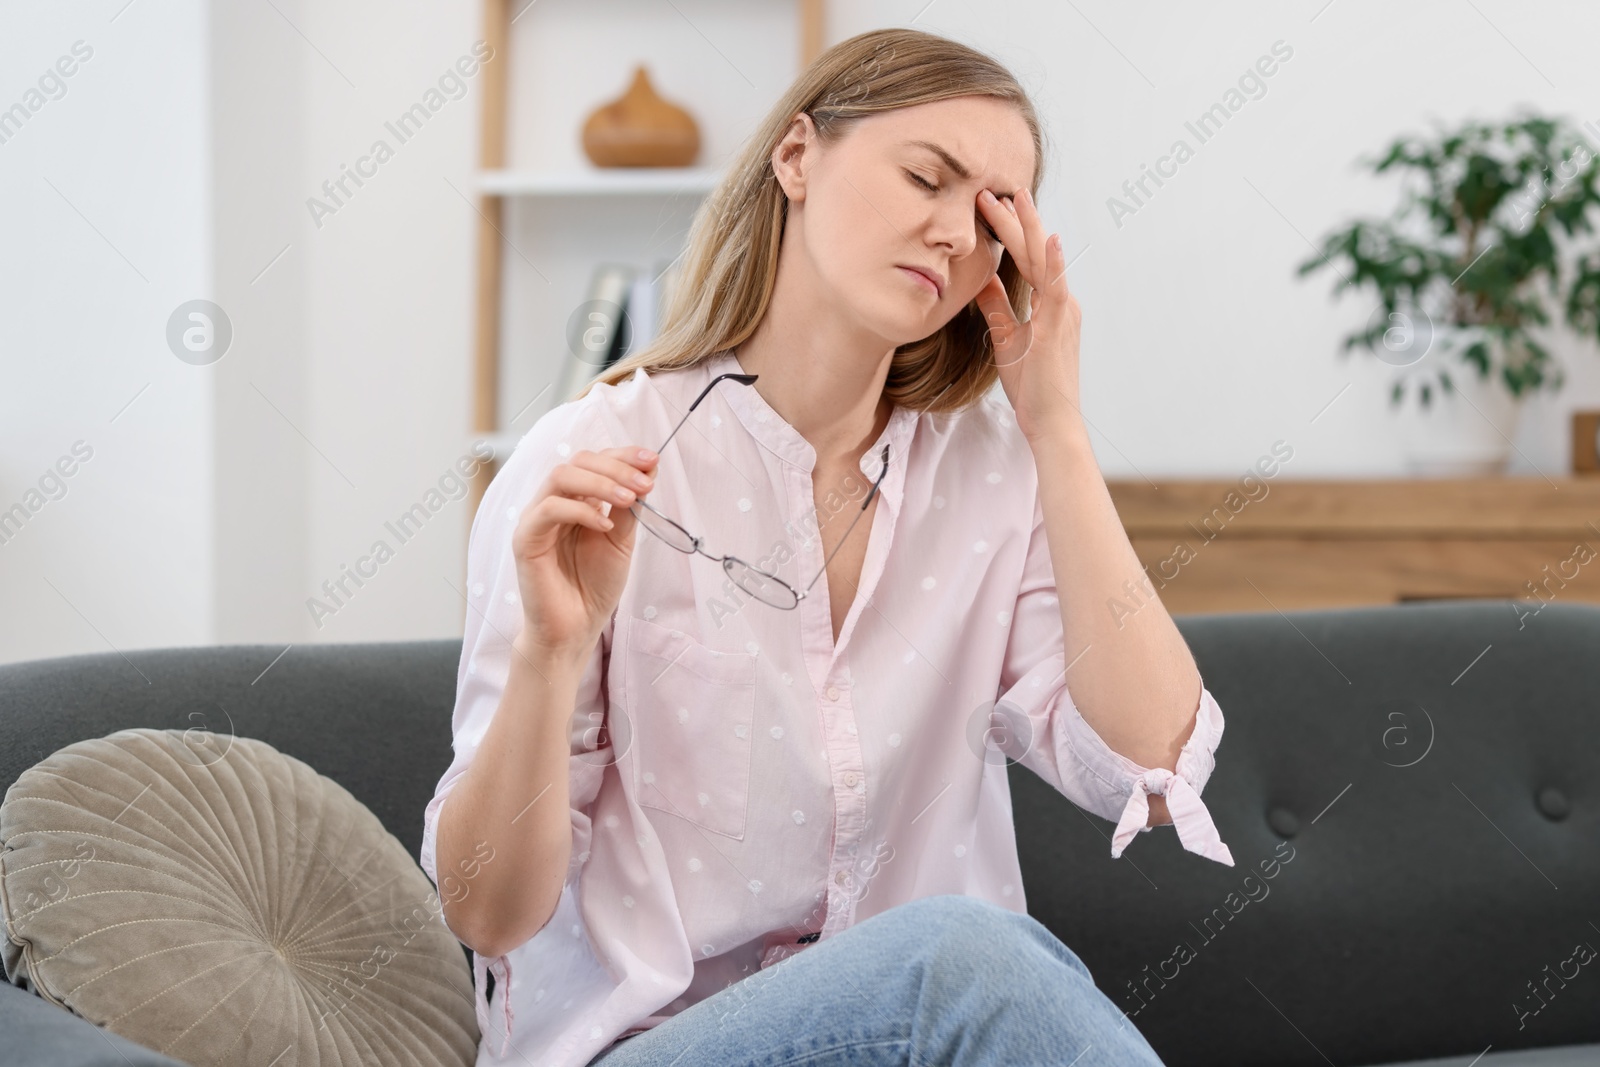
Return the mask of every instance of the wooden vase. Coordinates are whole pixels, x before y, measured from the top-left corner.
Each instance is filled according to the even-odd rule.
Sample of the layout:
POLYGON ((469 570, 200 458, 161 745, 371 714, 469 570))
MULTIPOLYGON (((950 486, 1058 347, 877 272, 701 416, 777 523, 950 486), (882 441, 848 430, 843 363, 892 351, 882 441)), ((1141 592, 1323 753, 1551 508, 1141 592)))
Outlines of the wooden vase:
POLYGON ((680 167, 692 164, 699 152, 699 128, 689 113, 658 96, 642 64, 636 66, 632 83, 623 96, 596 109, 585 121, 582 136, 583 150, 594 164, 601 167, 680 167))

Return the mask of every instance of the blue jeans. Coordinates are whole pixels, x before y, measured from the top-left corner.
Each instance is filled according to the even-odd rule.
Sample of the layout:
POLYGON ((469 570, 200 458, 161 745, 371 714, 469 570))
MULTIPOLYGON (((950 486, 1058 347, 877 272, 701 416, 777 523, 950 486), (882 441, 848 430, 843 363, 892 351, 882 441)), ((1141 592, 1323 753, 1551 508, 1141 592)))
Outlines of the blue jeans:
POLYGON ((913 1067, 1047 1064, 1056 1067, 1161 1067, 1160 1059, 1132 1023, 1097 987, 1079 957, 1032 917, 971 896, 936 895, 894 906, 696 1003, 649 1030, 618 1041, 590 1061, 590 1067, 658 1067, 760 1065, 767 1067, 913 1067))

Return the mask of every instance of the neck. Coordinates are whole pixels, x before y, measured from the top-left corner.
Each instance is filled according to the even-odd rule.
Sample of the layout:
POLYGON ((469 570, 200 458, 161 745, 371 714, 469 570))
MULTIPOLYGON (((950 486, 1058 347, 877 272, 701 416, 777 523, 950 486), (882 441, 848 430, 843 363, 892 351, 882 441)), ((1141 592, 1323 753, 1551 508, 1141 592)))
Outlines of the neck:
POLYGON ((857 462, 887 426, 894 405, 882 394, 895 347, 879 337, 867 336, 842 321, 819 300, 812 300, 805 294, 784 291, 783 274, 793 277, 795 272, 780 272, 780 281, 765 315, 754 333, 734 350, 742 371, 760 376, 752 387, 790 425, 814 447, 818 463, 857 462))

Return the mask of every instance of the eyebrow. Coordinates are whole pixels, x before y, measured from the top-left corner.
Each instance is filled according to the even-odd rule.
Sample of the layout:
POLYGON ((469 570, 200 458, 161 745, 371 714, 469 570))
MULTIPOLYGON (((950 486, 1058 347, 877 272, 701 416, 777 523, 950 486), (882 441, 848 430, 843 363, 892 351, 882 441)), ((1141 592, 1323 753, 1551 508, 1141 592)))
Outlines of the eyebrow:
MULTIPOLYGON (((971 171, 959 160, 939 144, 930 141, 917 139, 901 143, 905 146, 921 148, 930 151, 939 156, 945 165, 954 173, 963 180, 970 180, 973 176, 971 171)), ((997 198, 1010 197, 1014 192, 1003 192, 992 187, 989 191, 997 198)))

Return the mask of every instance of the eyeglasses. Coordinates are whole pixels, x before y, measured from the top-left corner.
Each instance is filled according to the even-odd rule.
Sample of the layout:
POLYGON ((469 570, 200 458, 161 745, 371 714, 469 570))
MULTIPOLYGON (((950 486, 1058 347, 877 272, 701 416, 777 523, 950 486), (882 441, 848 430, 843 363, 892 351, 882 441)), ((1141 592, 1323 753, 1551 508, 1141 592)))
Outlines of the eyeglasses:
MULTIPOLYGON (((689 533, 682 525, 667 517, 647 501, 637 500, 628 509, 645 529, 678 551, 688 554, 698 553, 720 563, 734 585, 764 603, 783 610, 794 609, 825 571, 828 563, 838 551, 870 504, 887 473, 890 449, 887 442, 882 451, 883 469, 862 504, 861 509, 823 564, 822 568, 803 591, 797 591, 785 581, 734 556, 714 556, 704 551, 702 539, 689 533)), ((751 374, 723 373, 713 379, 689 406, 688 410, 656 453, 663 456, 667 445, 695 408, 722 379, 732 379, 744 385, 752 385, 759 376, 751 374)))

